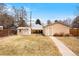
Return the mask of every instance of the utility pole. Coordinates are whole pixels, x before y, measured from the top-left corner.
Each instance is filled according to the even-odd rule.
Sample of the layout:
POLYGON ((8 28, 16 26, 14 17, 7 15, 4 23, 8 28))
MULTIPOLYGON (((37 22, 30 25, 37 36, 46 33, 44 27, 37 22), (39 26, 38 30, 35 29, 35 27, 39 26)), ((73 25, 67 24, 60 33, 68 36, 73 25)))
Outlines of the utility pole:
POLYGON ((32 11, 30 11, 30 29, 32 26, 32 22, 31 24, 32 19, 31 21, 32 17, 32 11))

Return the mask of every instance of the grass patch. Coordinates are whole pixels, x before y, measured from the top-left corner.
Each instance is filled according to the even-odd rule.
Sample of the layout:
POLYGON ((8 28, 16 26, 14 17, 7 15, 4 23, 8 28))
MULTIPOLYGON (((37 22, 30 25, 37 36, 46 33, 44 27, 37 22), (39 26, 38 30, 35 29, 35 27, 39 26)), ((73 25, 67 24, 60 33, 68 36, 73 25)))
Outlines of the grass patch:
POLYGON ((50 38, 45 36, 39 35, 33 35, 29 36, 10 36, 2 38, 1 37, 0 44, 0 55, 11 55, 24 56, 53 56, 51 55, 56 56, 61 55, 58 50, 54 44, 51 40, 52 39, 48 39, 50 38))
POLYGON ((75 37, 56 37, 59 39, 69 48, 77 55, 79 55, 79 40, 75 37))

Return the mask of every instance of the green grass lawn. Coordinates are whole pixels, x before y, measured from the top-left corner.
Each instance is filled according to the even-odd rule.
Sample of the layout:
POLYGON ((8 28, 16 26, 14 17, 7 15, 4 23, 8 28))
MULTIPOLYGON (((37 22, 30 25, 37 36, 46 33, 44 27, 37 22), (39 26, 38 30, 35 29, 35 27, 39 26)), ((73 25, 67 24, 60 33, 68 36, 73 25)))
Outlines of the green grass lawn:
POLYGON ((10 55, 23 56, 53 56, 51 55, 56 56, 61 55, 58 50, 54 44, 51 40, 51 39, 48 38, 48 37, 40 35, 33 35, 29 36, 10 36, 2 38, 0 38, 0 55, 10 55))
POLYGON ((79 56, 79 39, 78 39, 75 37, 56 37, 59 39, 69 48, 77 55, 79 56))

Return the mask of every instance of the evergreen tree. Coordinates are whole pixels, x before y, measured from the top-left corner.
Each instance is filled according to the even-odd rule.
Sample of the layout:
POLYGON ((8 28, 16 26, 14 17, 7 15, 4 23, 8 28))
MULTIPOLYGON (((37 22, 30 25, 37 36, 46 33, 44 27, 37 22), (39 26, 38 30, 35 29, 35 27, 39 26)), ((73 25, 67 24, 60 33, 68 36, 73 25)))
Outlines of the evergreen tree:
POLYGON ((36 25, 37 24, 41 25, 41 22, 38 18, 36 21, 36 25))

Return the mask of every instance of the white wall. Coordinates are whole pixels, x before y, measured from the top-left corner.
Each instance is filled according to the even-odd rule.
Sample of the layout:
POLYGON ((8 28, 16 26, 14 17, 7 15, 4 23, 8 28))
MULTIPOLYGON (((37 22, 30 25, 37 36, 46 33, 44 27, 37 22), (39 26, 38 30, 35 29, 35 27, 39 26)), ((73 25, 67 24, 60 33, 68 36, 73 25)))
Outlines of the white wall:
POLYGON ((31 35, 31 29, 29 28, 25 28, 27 29, 17 29, 17 34, 20 35, 31 35))

